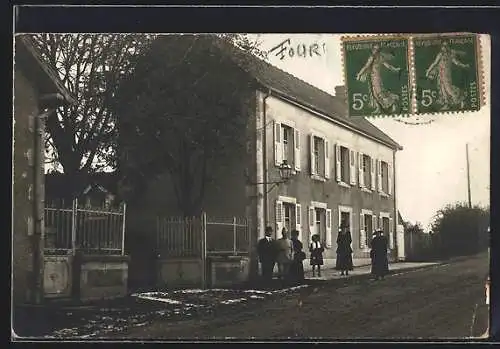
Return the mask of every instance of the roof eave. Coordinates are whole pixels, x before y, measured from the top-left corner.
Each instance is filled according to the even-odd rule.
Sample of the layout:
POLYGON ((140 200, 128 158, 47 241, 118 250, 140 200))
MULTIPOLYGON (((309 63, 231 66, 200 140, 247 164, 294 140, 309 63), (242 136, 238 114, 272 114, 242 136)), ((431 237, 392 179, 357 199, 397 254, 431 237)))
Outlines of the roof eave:
POLYGON ((261 81, 257 78, 252 76, 253 79, 262 87, 272 92, 282 99, 293 102, 302 106, 306 108, 312 109, 315 113, 319 114, 325 118, 333 121, 345 127, 350 128, 363 135, 369 136, 369 137, 386 146, 387 146, 396 151, 403 150, 402 146, 395 142, 391 144, 361 130, 357 127, 339 118, 324 114, 324 113, 313 106, 298 100, 292 96, 276 89, 276 88, 269 86, 261 81))
POLYGON ((21 35, 16 38, 22 45, 29 55, 32 57, 38 71, 45 76, 52 86, 51 90, 56 93, 58 93, 63 97, 64 103, 72 104, 76 104, 77 102, 76 98, 71 94, 63 84, 57 75, 55 71, 44 62, 38 51, 35 47, 32 41, 27 35, 21 35))

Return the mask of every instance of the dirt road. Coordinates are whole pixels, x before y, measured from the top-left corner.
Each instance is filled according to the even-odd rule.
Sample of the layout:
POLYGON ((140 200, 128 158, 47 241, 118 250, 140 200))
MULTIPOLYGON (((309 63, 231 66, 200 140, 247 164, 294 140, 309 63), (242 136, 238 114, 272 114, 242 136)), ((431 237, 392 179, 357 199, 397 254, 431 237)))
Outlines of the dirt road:
POLYGON ((180 338, 193 339, 230 338, 248 339, 315 338, 336 339, 370 339, 464 338, 469 337, 472 330, 476 336, 486 327, 488 316, 485 301, 484 284, 488 269, 488 257, 484 254, 469 259, 391 276, 381 281, 371 281, 367 280, 347 282, 345 286, 341 287, 325 283, 318 286, 316 290, 286 295, 282 298, 268 301, 253 308, 218 317, 216 313, 210 316, 175 323, 158 320, 147 326, 131 329, 124 333, 113 335, 114 339, 125 338, 175 339, 180 338))

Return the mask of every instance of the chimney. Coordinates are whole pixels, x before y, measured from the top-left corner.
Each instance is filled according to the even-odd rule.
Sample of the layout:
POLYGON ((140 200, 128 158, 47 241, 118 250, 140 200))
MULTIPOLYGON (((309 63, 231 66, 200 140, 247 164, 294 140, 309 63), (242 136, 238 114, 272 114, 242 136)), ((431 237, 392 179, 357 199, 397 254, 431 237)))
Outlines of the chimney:
POLYGON ((339 86, 336 86, 335 89, 335 96, 341 98, 343 102, 347 103, 347 94, 346 87, 343 85, 339 86))

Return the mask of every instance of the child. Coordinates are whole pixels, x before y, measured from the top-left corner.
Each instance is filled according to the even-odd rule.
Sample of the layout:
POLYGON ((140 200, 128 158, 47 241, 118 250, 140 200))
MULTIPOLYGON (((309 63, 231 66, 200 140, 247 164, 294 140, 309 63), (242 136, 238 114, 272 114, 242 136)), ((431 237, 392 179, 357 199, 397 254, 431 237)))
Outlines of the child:
POLYGON ((321 243, 319 235, 316 234, 312 236, 312 242, 311 242, 309 250, 311 254, 310 259, 310 265, 312 266, 313 276, 314 278, 316 268, 314 267, 317 267, 317 271, 318 277, 321 277, 321 271, 320 266, 323 265, 323 256, 324 248, 321 243))

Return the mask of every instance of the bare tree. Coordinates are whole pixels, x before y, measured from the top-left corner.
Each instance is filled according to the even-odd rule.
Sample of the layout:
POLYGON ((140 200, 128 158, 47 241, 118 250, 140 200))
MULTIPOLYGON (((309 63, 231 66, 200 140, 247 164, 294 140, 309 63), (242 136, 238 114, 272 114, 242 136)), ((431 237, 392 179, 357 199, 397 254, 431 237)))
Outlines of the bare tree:
POLYGON ((33 41, 47 63, 55 69, 65 86, 76 98, 78 104, 60 107, 47 121, 48 136, 46 142, 48 161, 56 166, 59 164, 72 185, 67 195, 74 195, 89 173, 116 166, 116 118, 111 108, 117 86, 122 77, 133 69, 135 60, 154 38, 152 35, 118 34, 33 34, 33 41))

